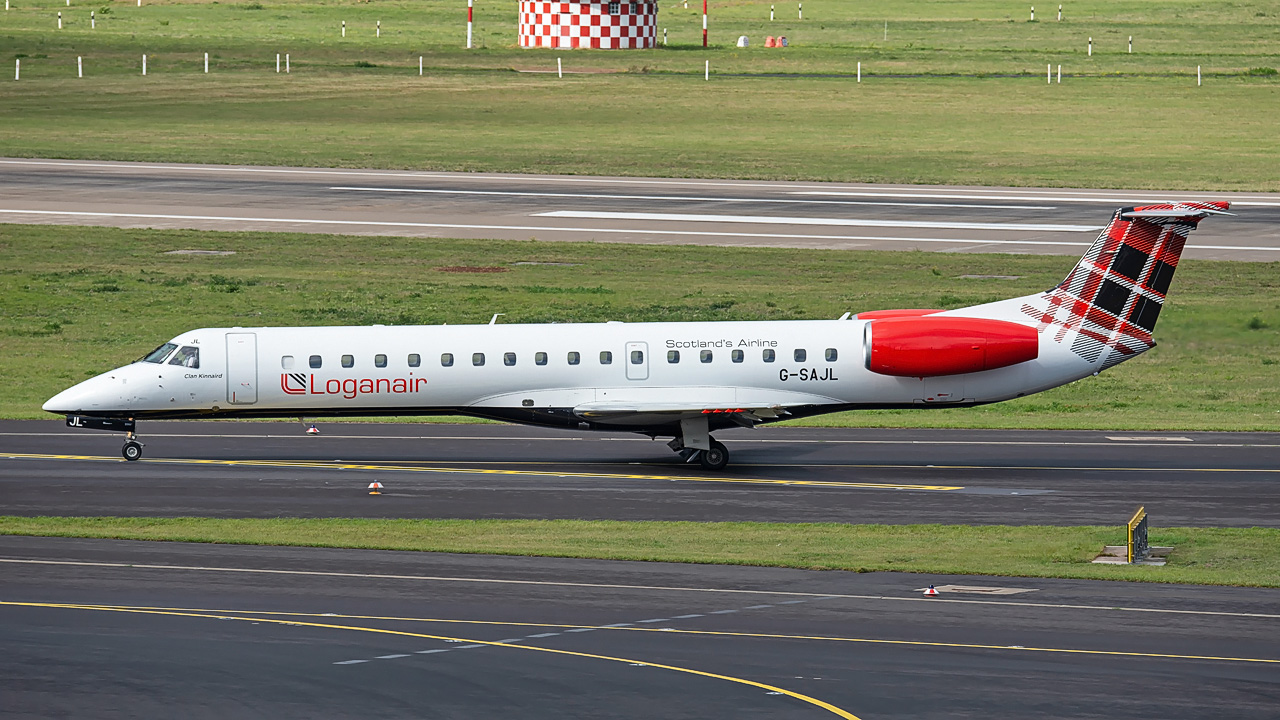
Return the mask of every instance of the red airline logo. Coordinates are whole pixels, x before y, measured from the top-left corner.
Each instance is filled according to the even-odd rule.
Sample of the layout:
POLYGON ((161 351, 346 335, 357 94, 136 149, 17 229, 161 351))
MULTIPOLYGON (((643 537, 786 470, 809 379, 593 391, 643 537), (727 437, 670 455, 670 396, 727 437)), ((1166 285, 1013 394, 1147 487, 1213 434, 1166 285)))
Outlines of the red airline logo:
POLYGON ((415 393, 420 391, 420 386, 428 382, 425 378, 408 377, 402 378, 363 378, 329 379, 318 385, 314 374, 292 373, 282 373, 280 381, 281 390, 288 395, 340 395, 347 399, 354 399, 362 395, 393 394, 415 393))

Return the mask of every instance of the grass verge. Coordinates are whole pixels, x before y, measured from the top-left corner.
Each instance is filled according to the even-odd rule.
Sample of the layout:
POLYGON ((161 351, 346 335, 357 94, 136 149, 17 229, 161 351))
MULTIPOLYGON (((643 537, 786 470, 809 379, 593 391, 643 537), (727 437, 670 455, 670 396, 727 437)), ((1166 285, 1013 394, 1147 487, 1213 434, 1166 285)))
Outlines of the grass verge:
POLYGON ((337 518, 315 519, 257 519, 0 516, 0 534, 259 545, 349 548, 766 566, 865 572, 876 571, 1093 579, 1220 585, 1280 587, 1280 529, 1154 528, 1151 543, 1176 547, 1166 567, 1094 565, 1090 562, 1107 544, 1123 544, 1123 528, 1090 526, 1062 527, 1037 526, 885 525, 581 521, 573 520, 425 520, 337 518))
MULTIPOLYGON (((493 241, 248 232, 244 233, 0 225, 0 417, 52 419, 39 408, 47 398, 78 381, 132 361, 166 339, 196 327, 481 323, 500 311, 511 324, 544 322, 778 320, 834 318, 845 312, 900 307, 954 308, 1041 291, 1060 282, 1077 260, 1073 257, 493 241), (437 271, 452 266, 495 266, 505 271, 478 275, 437 271), (235 251, 229 256, 170 255, 183 248, 235 251), (965 275, 1000 275, 1008 278, 969 278, 965 275)), ((1179 267, 1152 351, 1095 377, 1033 396, 973 409, 858 411, 805 420, 806 424, 853 426, 1280 431, 1280 403, 1273 389, 1280 356, 1280 264, 1184 260, 1179 267)))

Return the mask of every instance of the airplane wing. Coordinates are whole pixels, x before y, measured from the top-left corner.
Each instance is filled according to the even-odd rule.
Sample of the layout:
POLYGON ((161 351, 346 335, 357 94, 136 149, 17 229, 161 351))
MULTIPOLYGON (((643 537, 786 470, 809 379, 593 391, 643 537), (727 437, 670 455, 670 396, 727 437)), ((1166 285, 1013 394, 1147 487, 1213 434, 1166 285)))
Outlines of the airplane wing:
POLYGON ((782 405, 729 406, 700 403, 685 403, 665 401, 599 401, 580 404, 573 408, 574 414, 586 420, 608 423, 627 424, 634 422, 650 423, 657 419, 673 422, 705 415, 721 417, 744 427, 751 427, 763 421, 780 419, 790 414, 782 405))

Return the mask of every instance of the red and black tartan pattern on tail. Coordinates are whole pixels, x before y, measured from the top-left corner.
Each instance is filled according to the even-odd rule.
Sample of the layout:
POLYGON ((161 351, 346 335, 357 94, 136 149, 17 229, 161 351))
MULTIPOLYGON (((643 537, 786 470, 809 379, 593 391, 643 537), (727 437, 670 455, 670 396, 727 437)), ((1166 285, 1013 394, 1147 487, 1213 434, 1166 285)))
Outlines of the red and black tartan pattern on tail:
POLYGON ((1070 330, 1077 331, 1071 345, 1072 351, 1091 364, 1101 361, 1103 370, 1154 346, 1152 334, 1188 234, 1200 219, 1183 214, 1189 209, 1217 208, 1217 203, 1189 203, 1180 205, 1158 205, 1118 210, 1112 220, 1064 282, 1041 297, 1043 307, 1022 306, 1023 312, 1038 320, 1042 332, 1055 325, 1054 340, 1064 342, 1070 330), (1169 216, 1125 219, 1123 213, 1134 211, 1170 210, 1169 216))

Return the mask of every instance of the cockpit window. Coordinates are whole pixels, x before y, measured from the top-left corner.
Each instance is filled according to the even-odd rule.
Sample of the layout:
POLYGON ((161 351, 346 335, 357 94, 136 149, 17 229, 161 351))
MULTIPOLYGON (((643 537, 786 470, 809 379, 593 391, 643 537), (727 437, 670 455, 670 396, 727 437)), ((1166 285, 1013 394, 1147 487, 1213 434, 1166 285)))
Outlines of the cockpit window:
POLYGON ((192 346, 183 346, 173 357, 168 364, 186 367, 195 369, 199 369, 199 348, 192 346))
POLYGON ((167 356, 178 346, 173 343, 165 343, 154 350, 142 358, 141 361, 151 363, 162 364, 167 356))

